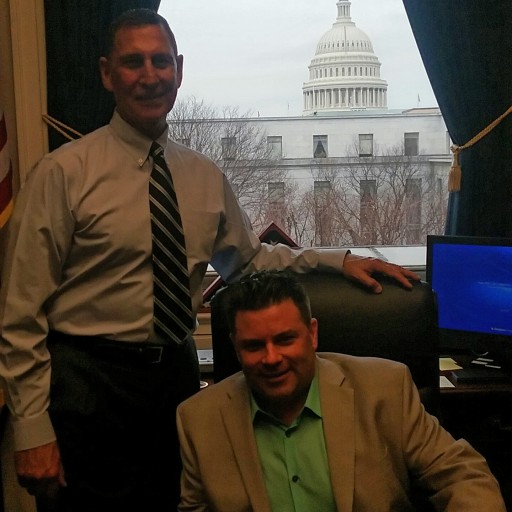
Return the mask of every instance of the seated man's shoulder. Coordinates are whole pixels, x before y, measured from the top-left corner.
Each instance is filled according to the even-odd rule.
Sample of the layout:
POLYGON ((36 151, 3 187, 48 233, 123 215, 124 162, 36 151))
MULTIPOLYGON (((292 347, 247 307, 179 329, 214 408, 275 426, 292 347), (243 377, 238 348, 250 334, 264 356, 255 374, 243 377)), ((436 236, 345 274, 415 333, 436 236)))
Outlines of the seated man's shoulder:
POLYGON ((335 377, 337 372, 355 385, 363 385, 381 382, 387 384, 391 381, 398 383, 403 379, 404 375, 407 371, 407 365, 393 360, 375 357, 365 357, 325 352, 318 354, 320 364, 326 374, 335 377))
POLYGON ((224 379, 218 383, 212 384, 201 390, 180 404, 178 408, 181 410, 192 410, 200 408, 204 410, 204 408, 216 408, 222 403, 230 398, 237 390, 245 388, 245 380, 241 371, 224 379))
POLYGON ((339 353, 327 352, 319 352, 318 356, 321 361, 333 363, 344 369, 366 369, 370 370, 380 369, 390 371, 401 371, 405 368, 404 364, 397 361, 378 357, 362 356, 357 356, 339 353))

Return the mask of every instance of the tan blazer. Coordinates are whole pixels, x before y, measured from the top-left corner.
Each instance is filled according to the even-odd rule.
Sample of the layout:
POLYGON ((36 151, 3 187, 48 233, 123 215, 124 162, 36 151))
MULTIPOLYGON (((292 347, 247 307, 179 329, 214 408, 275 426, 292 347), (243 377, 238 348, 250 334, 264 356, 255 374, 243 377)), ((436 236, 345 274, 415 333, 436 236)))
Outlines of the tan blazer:
MULTIPOLYGON (((412 480, 431 489, 433 502, 437 510, 460 512, 506 512, 497 483, 483 458, 464 440, 455 441, 423 407, 408 370, 403 364, 385 360, 324 353, 317 356, 321 405, 332 487, 337 507, 340 512, 361 511, 382 512, 414 510, 410 498, 412 480)), ((180 511, 271 512, 260 464, 251 422, 249 396, 243 375, 239 373, 218 384, 205 389, 178 407, 177 420, 183 458, 182 489, 180 511)))

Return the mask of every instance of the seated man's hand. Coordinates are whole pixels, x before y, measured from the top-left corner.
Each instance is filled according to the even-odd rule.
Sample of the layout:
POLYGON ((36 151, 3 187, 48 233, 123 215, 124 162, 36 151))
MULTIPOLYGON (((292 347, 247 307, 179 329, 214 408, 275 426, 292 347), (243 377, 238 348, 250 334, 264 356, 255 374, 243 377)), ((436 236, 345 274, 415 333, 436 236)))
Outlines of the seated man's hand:
POLYGON ((420 281, 420 276, 411 271, 397 265, 385 262, 379 259, 360 256, 352 254, 347 254, 344 260, 342 272, 347 278, 354 281, 358 281, 370 289, 375 293, 382 293, 382 287, 380 283, 371 276, 375 273, 385 275, 394 279, 400 283, 404 288, 408 289, 412 288, 411 280, 416 281, 420 281))

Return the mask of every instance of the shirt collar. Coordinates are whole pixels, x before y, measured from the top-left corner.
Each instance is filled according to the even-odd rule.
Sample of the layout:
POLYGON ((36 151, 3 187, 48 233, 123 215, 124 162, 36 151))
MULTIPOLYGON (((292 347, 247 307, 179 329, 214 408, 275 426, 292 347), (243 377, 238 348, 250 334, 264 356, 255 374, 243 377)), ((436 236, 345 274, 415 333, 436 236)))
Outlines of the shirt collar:
MULTIPOLYGON (((322 418, 318 377, 318 369, 310 385, 310 386, 304 407, 298 417, 298 418, 303 415, 305 411, 319 418, 322 418)), ((262 409, 257 403, 252 393, 250 393, 250 399, 251 415, 253 424, 258 417, 263 418, 269 418, 274 421, 280 423, 282 423, 271 414, 262 409)))
MULTIPOLYGON (((110 123, 110 127, 114 133, 121 141, 126 150, 135 161, 139 167, 142 167, 148 158, 151 145, 153 141, 147 137, 143 135, 137 130, 123 119, 116 110, 115 110, 110 123)), ((167 139, 167 129, 155 140, 164 148, 166 147, 167 139)))

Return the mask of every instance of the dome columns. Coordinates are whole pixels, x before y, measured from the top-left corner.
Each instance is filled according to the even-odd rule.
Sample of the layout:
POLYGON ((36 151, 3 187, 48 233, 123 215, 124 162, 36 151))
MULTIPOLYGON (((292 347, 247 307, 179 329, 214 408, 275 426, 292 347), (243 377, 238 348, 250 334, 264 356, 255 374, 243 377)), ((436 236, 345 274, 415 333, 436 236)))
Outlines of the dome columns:
POLYGON ((304 90, 303 97, 303 107, 305 112, 312 112, 320 110, 333 110, 372 109, 385 109, 387 104, 387 92, 385 88, 381 87, 370 87, 360 86, 344 87, 335 86, 304 90))
POLYGON ((337 7, 338 13, 337 18, 337 22, 350 21, 350 8, 351 2, 346 0, 341 0, 337 2, 337 7))

